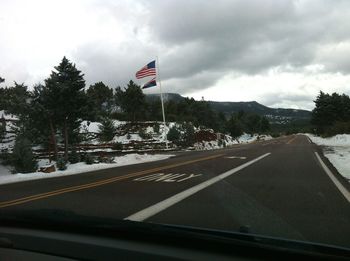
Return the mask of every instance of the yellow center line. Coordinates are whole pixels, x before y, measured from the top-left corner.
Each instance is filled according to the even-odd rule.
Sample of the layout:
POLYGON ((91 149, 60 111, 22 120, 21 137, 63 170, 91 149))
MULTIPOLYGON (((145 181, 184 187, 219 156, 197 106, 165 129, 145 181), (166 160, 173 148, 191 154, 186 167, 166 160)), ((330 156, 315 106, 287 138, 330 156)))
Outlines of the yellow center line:
POLYGON ((0 208, 22 204, 28 202, 50 197, 70 192, 87 189, 112 183, 113 182, 119 181, 147 174, 158 171, 172 168, 189 164, 216 158, 223 156, 225 154, 218 154, 216 155, 210 156, 188 161, 173 164, 155 168, 150 169, 128 174, 122 176, 110 178, 94 182, 81 185, 73 186, 65 188, 47 192, 29 196, 7 201, 0 202, 0 208))
POLYGON ((298 137, 296 136, 294 137, 285 144, 290 144, 298 137))

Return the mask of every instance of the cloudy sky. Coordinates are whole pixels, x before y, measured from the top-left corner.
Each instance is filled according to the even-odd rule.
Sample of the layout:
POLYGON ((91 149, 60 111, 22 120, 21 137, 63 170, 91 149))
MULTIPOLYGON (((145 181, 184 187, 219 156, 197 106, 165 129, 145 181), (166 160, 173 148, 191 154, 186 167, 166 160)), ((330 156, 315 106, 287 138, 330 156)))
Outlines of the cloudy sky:
MULTIPOLYGON (((158 55, 159 59, 162 84, 165 92, 175 92, 198 99, 225 101, 257 101, 271 107, 287 107, 309 109, 313 108, 313 100, 320 90, 350 94, 350 0, 294 0, 218 0, 214 1, 176 0, 125 1, 61 0, 57 1, 45 0, 20 1, 14 0, 0 0, 0 76, 7 80, 0 86, 11 85, 13 81, 24 82, 29 86, 43 81, 60 61, 64 55, 77 65, 78 69, 82 70, 88 85, 98 81, 103 81, 111 87, 122 86, 131 79, 135 80, 134 75, 138 69, 158 55)), ((156 88, 145 90, 145 93, 158 92, 156 88)), ((143 85, 145 79, 136 81, 143 85)))

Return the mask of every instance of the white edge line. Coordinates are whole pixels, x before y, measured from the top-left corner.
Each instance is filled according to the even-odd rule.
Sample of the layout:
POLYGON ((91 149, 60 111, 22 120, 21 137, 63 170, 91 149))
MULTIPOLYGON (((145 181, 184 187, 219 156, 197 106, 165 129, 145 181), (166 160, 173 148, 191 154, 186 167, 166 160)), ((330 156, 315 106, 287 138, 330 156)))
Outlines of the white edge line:
POLYGON ((318 153, 316 151, 315 154, 322 167, 326 173, 333 182, 338 189, 346 199, 350 204, 350 194, 348 190, 343 186, 329 169, 326 165, 322 160, 318 153))
POLYGON ((179 202, 200 191, 211 185, 212 185, 245 168, 254 163, 262 159, 271 154, 272 153, 267 153, 258 157, 235 168, 221 174, 204 182, 190 188, 172 196, 162 201, 135 213, 123 219, 125 220, 138 221, 143 221, 148 218, 149 218, 166 209, 179 202))

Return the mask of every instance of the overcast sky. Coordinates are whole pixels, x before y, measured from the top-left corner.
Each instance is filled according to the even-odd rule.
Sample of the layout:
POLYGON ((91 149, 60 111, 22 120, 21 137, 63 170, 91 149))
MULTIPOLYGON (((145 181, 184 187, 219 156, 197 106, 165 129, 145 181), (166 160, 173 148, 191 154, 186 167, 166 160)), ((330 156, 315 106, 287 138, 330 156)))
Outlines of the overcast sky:
MULTIPOLYGON (((270 0, 224 0, 206 1, 182 0, 122 1, 80 0, 68 1, 34 0, 30 1, 0 0, 0 76, 7 80, 1 86, 11 86, 13 81, 24 82, 30 87, 48 77, 52 69, 65 56, 77 65, 78 69, 82 70, 88 85, 100 80, 112 87, 123 86, 131 79, 135 80, 135 72, 158 55, 160 66, 160 74, 164 92, 175 92, 198 99, 225 101, 248 101, 255 100, 267 106, 312 109, 314 98, 320 90, 350 94, 350 1, 346 0, 311 1, 305 0, 296 1, 270 0)), ((149 93, 158 92, 157 87, 143 91, 149 93)), ((142 85, 148 79, 136 80, 142 85)))

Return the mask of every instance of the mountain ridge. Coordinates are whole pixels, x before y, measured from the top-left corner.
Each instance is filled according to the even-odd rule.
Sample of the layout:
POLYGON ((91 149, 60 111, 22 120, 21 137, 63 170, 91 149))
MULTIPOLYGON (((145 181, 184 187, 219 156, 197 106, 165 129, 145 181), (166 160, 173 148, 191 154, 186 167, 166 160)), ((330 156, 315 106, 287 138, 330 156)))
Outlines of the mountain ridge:
MULTIPOLYGON (((306 121, 311 118, 311 111, 299 109, 283 108, 272 108, 259 103, 257 101, 239 102, 231 102, 211 101, 207 101, 215 111, 222 112, 227 116, 231 115, 232 113, 236 113, 240 111, 244 111, 250 113, 255 113, 268 118, 273 123, 285 123, 297 120, 301 120, 306 121)), ((169 101, 169 100, 178 102, 186 98, 177 93, 164 93, 163 96, 164 101, 169 101)), ((154 101, 159 98, 159 94, 146 94, 146 99, 150 101, 154 101)))

